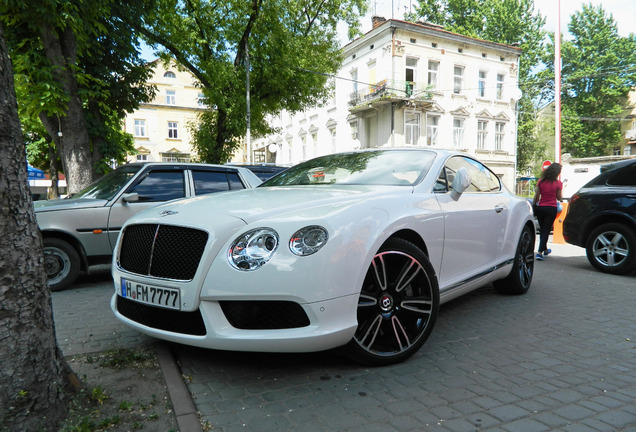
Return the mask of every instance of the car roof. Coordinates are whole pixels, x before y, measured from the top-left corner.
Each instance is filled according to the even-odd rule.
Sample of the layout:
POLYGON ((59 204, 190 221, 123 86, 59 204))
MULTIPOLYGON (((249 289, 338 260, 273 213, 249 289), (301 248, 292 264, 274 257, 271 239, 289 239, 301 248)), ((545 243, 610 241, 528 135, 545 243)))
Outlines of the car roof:
POLYGON ((219 164, 212 164, 192 162, 132 162, 117 168, 128 166, 137 166, 141 169, 148 167, 160 167, 164 166, 166 167, 211 168, 228 171, 229 170, 236 170, 243 178, 249 182, 252 187, 256 187, 258 184, 262 183, 262 179, 256 176, 250 169, 239 166, 231 166, 219 164))
POLYGON ((636 158, 631 158, 633 159, 628 159, 614 162, 607 164, 601 166, 601 172, 603 173, 610 170, 618 169, 631 164, 636 163, 636 158))

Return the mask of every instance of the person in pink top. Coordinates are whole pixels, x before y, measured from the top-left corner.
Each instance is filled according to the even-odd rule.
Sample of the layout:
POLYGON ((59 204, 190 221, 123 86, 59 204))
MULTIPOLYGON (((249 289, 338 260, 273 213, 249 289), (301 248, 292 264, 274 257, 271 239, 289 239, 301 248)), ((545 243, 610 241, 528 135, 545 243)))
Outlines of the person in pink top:
POLYGON ((557 163, 553 163, 544 170, 537 184, 533 201, 533 208, 539 224, 540 232, 540 240, 536 259, 541 260, 551 252, 547 247, 548 238, 557 215, 558 202, 562 200, 562 194, 563 184, 558 178, 561 172, 562 166, 557 163))

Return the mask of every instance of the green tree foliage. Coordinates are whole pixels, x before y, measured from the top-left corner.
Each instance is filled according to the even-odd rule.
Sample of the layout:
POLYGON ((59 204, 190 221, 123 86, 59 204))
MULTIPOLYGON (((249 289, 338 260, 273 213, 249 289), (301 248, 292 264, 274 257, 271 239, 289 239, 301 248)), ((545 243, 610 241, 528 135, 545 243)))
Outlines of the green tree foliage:
POLYGON ((568 28, 573 40, 563 41, 561 50, 562 64, 562 150, 576 157, 591 157, 611 154, 611 149, 622 140, 619 119, 629 93, 636 85, 636 40, 633 33, 626 37, 622 37, 618 34, 616 22, 602 7, 588 4, 572 16, 568 28))
POLYGON ((265 117, 286 110, 295 112, 322 102, 328 94, 325 74, 336 73, 341 62, 336 24, 340 21, 346 21, 353 33, 358 27, 358 18, 366 9, 366 0, 307 1, 303 0, 228 0, 221 2, 209 0, 156 0, 154 5, 144 19, 144 26, 137 27, 149 44, 159 50, 164 60, 173 57, 196 77, 207 100, 214 104, 214 112, 205 115, 205 125, 195 131, 194 141, 201 159, 207 162, 223 162, 222 157, 232 150, 247 131, 246 71, 247 55, 249 60, 251 132, 255 135, 271 132, 265 117))
POLYGON ((536 141, 534 136, 536 116, 533 102, 542 89, 537 83, 534 70, 544 56, 545 48, 544 41, 546 34, 543 28, 546 19, 536 12, 533 0, 420 0, 416 13, 407 18, 413 20, 420 19, 443 26, 447 30, 464 35, 504 44, 519 44, 523 54, 520 59, 518 80, 523 95, 518 104, 518 125, 517 164, 520 169, 524 169, 540 156, 544 149, 536 141))
MULTIPOLYGON (((40 121, 54 142, 54 156, 59 154, 69 185, 69 192, 77 191, 107 170, 110 160, 122 161, 126 153, 134 150, 131 137, 121 131, 121 121, 126 113, 136 109, 140 102, 150 100, 153 95, 153 88, 145 84, 151 72, 140 57, 138 37, 122 17, 141 17, 143 2, 116 2, 112 0, 1 0, 0 5, 0 19, 7 25, 19 100, 20 116, 27 127, 33 125, 34 130, 26 130, 26 134, 37 135, 40 121)), ((50 141, 36 141, 29 146, 31 154, 49 155, 50 141)))

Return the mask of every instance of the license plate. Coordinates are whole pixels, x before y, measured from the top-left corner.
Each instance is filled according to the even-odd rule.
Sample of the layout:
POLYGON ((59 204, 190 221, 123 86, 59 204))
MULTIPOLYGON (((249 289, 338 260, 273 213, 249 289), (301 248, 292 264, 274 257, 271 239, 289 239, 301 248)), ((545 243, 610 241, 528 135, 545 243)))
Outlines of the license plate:
POLYGON ((122 297, 142 303, 166 308, 180 310, 180 290, 175 288, 153 286, 121 278, 121 293, 122 297))

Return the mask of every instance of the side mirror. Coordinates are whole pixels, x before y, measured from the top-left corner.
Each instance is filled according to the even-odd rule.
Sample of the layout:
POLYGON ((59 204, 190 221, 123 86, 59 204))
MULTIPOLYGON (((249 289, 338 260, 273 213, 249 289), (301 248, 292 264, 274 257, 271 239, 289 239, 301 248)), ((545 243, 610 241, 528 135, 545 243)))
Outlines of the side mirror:
POLYGON ((456 173, 452 185, 451 198, 457 201, 463 192, 467 189, 471 182, 471 177, 468 171, 465 167, 460 167, 456 173))
POLYGON ((122 198, 124 202, 128 202, 126 203, 133 202, 138 202, 139 200, 139 194, 135 192, 136 193, 130 193, 124 194, 122 198))

